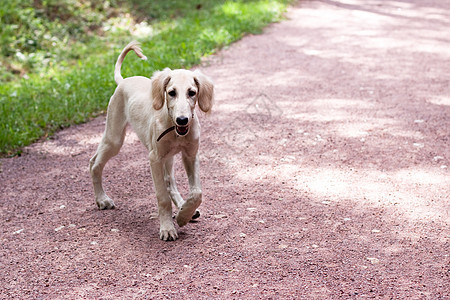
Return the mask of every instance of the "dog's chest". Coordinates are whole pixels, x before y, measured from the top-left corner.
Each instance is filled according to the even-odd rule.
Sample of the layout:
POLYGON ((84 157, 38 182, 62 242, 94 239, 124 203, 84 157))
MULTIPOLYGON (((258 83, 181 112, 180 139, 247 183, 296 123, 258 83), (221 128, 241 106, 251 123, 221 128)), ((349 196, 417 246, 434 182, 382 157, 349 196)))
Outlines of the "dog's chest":
POLYGON ((198 141, 192 141, 188 136, 184 137, 172 136, 164 141, 158 141, 157 148, 158 156, 161 158, 167 158, 175 155, 181 152, 192 152, 190 151, 198 148, 198 141))

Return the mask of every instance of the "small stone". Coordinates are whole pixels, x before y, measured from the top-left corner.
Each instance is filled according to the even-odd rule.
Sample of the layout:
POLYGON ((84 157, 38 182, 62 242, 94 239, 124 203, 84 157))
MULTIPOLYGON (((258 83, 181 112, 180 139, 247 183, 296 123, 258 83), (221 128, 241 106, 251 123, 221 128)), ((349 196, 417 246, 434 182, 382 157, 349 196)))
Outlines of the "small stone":
POLYGON ((89 243, 92 245, 96 245, 99 243, 95 241, 93 241, 89 243))
POLYGON ((295 156, 288 156, 281 158, 280 161, 283 162, 287 162, 289 163, 295 161, 295 156))
POLYGON ((344 221, 351 221, 351 218, 346 217, 345 219, 344 217, 344 221))
POLYGON ((368 257, 367 256, 367 260, 368 260, 373 264, 378 264, 379 263, 379 259, 378 258, 368 257))
POLYGON ((413 143, 413 146, 419 148, 423 148, 424 146, 424 144, 422 143, 413 143))
POLYGON ((223 218, 227 218, 227 215, 223 214, 216 214, 218 215, 214 215, 214 218, 220 219, 223 218))
POLYGON ((56 232, 57 232, 63 229, 64 228, 66 227, 63 225, 61 226, 60 226, 54 229, 56 232))
POLYGON ((113 228, 110 230, 113 232, 119 232, 119 229, 113 228))
POLYGON ((370 232, 375 233, 380 233, 380 230, 376 229, 374 229, 370 232))
POLYGON ((437 162, 437 161, 442 160, 445 158, 441 156, 436 156, 432 159, 437 162))
POLYGON ((312 248, 319 248, 319 245, 314 244, 313 243, 312 248))
POLYGON ((278 144, 283 146, 286 145, 286 144, 288 140, 286 139, 282 139, 278 141, 278 144))
POLYGON ((258 222, 262 224, 266 223, 265 222, 264 220, 259 220, 258 222))
POLYGON ((284 249, 288 248, 288 245, 284 244, 281 244, 277 247, 280 249, 284 249))
POLYGON ((238 235, 242 238, 245 238, 247 235, 245 233, 241 233, 238 235))
POLYGON ((64 205, 62 205, 58 208, 63 209, 67 207, 64 205))
POLYGON ((328 205, 332 202, 328 201, 323 201, 320 203, 327 205, 328 205))
POLYGON ((14 232, 12 233, 14 234, 19 234, 23 232, 25 230, 23 228, 18 230, 14 232))

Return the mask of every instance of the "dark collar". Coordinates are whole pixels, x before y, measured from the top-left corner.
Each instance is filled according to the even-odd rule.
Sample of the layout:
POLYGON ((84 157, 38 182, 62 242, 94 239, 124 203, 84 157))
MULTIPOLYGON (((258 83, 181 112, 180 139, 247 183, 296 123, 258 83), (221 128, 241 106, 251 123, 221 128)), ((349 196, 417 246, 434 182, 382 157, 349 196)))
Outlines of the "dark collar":
POLYGON ((159 142, 159 140, 163 138, 166 134, 175 129, 175 126, 173 126, 167 129, 157 138, 157 142, 159 142))

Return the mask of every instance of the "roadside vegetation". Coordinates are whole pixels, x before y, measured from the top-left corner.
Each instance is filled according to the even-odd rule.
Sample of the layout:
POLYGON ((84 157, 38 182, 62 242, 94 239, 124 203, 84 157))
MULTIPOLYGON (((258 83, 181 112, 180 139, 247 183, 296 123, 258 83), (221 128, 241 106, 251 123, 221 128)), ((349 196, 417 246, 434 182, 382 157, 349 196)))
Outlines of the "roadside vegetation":
POLYGON ((0 2, 0 155, 20 155, 20 149, 34 141, 50 136, 57 130, 83 122, 94 116, 104 112, 115 85, 113 78, 114 63, 122 48, 130 41, 135 39, 141 42, 147 61, 143 61, 132 55, 128 56, 122 71, 124 77, 136 75, 150 76, 154 71, 165 67, 176 68, 188 68, 200 62, 202 58, 239 39, 247 33, 259 33, 264 26, 280 19, 290 0, 237 1, 201 0, 194 1, 132 0, 89 1, 85 0, 9 0, 0 2))

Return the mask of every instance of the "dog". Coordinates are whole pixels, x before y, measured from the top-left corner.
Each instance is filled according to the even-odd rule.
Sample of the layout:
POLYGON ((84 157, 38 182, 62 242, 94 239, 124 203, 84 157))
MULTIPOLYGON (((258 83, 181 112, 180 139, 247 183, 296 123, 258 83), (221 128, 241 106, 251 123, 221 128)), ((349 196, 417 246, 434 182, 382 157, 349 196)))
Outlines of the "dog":
POLYGON ((121 66, 125 57, 129 51, 133 51, 142 59, 147 59, 142 52, 137 42, 133 41, 126 46, 119 56, 115 66, 114 77, 117 86, 114 93, 110 99, 107 111, 105 130, 95 155, 90 159, 90 172, 94 188, 95 200, 99 209, 111 209, 115 207, 113 200, 105 194, 102 184, 102 175, 104 167, 108 160, 119 153, 124 140, 127 124, 130 124, 140 140, 148 150, 152 177, 156 193, 160 226, 160 239, 165 241, 178 239, 178 235, 172 220, 172 202, 177 206, 178 212, 176 216, 176 222, 181 227, 185 225, 193 218, 200 217, 197 209, 202 201, 202 191, 199 172, 199 159, 198 154, 200 134, 200 126, 195 107, 206 113, 210 112, 213 104, 214 86, 211 80, 198 70, 193 71, 181 69, 173 70, 168 68, 155 72, 151 78, 140 76, 135 76, 124 79, 121 74, 121 66), (185 201, 177 190, 173 167, 174 155, 181 152, 183 164, 189 181, 189 195, 185 201))

